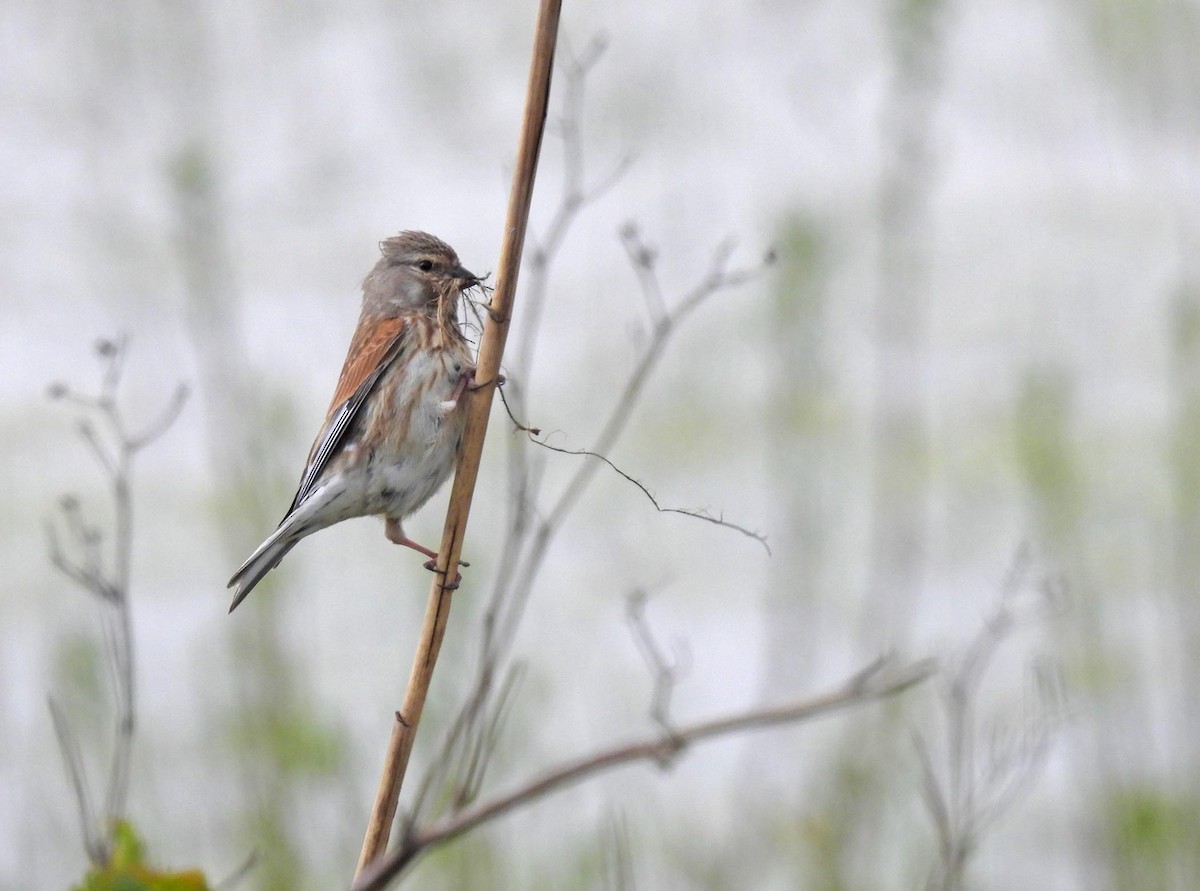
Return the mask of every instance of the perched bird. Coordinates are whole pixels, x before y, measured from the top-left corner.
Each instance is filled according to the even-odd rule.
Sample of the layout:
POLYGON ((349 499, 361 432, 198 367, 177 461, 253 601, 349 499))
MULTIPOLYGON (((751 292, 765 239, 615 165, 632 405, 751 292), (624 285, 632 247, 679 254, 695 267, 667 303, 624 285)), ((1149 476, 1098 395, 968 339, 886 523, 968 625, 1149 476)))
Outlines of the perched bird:
POLYGON ((457 302, 463 290, 479 284, 480 279, 462 266, 453 248, 425 232, 405 231, 380 243, 382 257, 364 280, 361 314, 325 422, 312 447, 297 492, 280 525, 232 576, 228 587, 236 587, 230 613, 302 537, 352 517, 380 515, 386 518, 385 534, 390 541, 417 550, 435 562, 438 554, 406 537, 401 523, 432 496, 453 470, 467 415, 459 403, 475 372, 472 356, 457 323, 457 302))

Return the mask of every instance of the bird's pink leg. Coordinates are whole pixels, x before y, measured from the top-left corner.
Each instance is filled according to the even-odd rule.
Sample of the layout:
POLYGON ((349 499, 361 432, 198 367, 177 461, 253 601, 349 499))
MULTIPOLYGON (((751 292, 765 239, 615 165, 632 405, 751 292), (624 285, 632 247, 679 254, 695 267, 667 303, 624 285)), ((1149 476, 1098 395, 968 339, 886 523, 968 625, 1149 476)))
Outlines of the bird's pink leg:
POLYGON ((408 538, 403 531, 400 520, 388 517, 386 521, 385 528, 385 534, 389 541, 395 544, 405 546, 417 551, 434 560, 439 556, 436 552, 408 538))
MULTIPOLYGON (((395 544, 405 546, 417 551, 430 558, 423 566, 430 571, 435 571, 439 554, 407 537, 403 531, 401 521, 395 518, 388 517, 385 524, 385 534, 389 541, 395 544)), ((449 589, 457 588, 461 580, 461 573, 456 573, 456 577, 453 582, 444 586, 449 589)), ((459 566, 469 566, 468 562, 459 560, 459 566)))
MULTIPOLYGON (((441 403, 442 409, 448 413, 456 408, 459 400, 465 391, 475 391, 489 384, 476 382, 474 378, 476 369, 472 367, 463 372, 450 399, 441 403)), ((497 385, 502 385, 506 382, 504 376, 500 375, 496 380, 497 385)))
POLYGON ((472 383, 475 370, 474 366, 463 370, 454 390, 449 399, 441 403, 442 409, 446 412, 453 411, 457 406, 459 400, 467 389, 472 383))

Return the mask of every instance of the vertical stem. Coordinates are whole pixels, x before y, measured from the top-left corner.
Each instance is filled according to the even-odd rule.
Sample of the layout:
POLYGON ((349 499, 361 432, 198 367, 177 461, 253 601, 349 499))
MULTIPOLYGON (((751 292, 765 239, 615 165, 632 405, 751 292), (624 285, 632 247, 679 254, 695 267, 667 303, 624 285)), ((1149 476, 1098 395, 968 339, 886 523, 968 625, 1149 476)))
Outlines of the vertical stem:
POLYGON ((131 609, 129 601, 130 568, 132 553, 132 499, 131 495, 132 447, 127 440, 120 443, 114 484, 115 521, 114 589, 120 597, 114 605, 117 613, 113 641, 117 683, 116 688, 117 725, 106 802, 106 817, 113 822, 123 820, 129 784, 129 776, 135 727, 135 680, 131 609))
POLYGON ((882 125, 885 157, 879 208, 879 278, 873 313, 876 355, 872 437, 874 446, 868 593, 861 621, 863 640, 871 647, 904 648, 925 570, 930 468, 925 359, 928 335, 928 220, 935 161, 931 125, 939 93, 943 65, 945 0, 889 0, 891 50, 895 71, 882 125), (877 641, 878 629, 886 629, 887 641, 877 641))
MULTIPOLYGON (((1195 445, 1200 427, 1200 287, 1191 279, 1180 283, 1173 300, 1171 324, 1171 393, 1174 401, 1170 449, 1173 504, 1173 521, 1171 525, 1173 611, 1167 613, 1169 628, 1163 638, 1177 634, 1180 676, 1177 681, 1183 707, 1176 709, 1179 747, 1175 755, 1176 776, 1193 789, 1200 783, 1200 754, 1194 742, 1200 734, 1200 691, 1195 680, 1200 674, 1200 552, 1195 545, 1200 539, 1200 468, 1195 459, 1195 445)), ((1200 825, 1190 819, 1180 824, 1182 874, 1200 875, 1200 825)))
POLYGON ((473 393, 467 403, 467 422, 451 494, 434 583, 402 708, 396 713, 380 782, 356 873, 360 873, 386 849, 411 751, 447 623, 452 595, 445 582, 458 564, 482 452, 483 443, 497 379, 511 315, 547 110, 561 0, 540 0, 526 100, 496 281, 479 348, 476 379, 485 385, 473 393))

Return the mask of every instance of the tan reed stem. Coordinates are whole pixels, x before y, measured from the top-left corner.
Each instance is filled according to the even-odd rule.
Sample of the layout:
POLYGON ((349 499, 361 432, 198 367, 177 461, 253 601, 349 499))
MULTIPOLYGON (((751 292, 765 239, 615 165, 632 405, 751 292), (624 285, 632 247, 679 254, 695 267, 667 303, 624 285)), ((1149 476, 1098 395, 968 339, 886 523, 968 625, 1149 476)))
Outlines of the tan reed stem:
POLYGON ((534 40, 532 60, 513 179, 495 284, 480 343, 475 381, 483 385, 467 398, 467 422, 452 488, 435 577, 402 708, 396 714, 375 801, 355 876, 385 851, 411 751, 447 623, 453 592, 445 586, 450 568, 458 565, 480 462, 485 434, 509 326, 547 111, 561 0, 541 0, 534 40))

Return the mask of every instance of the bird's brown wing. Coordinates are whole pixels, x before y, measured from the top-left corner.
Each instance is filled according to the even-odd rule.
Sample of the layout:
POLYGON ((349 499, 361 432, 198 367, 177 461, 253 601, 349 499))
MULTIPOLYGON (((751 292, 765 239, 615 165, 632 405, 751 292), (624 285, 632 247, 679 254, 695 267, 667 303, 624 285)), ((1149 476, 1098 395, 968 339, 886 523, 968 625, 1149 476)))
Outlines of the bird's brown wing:
POLYGON ((351 342, 338 383, 328 409, 327 421, 342 404, 360 389, 364 382, 373 375, 378 376, 393 356, 388 356, 394 345, 407 334, 409 318, 402 316, 380 320, 367 324, 360 324, 351 342))
POLYGON ((298 489, 284 519, 312 492, 329 462, 341 445, 350 426, 385 371, 408 347, 412 338, 412 328, 407 318, 400 317, 381 320, 370 325, 360 325, 353 339, 322 430, 314 443, 298 489))

